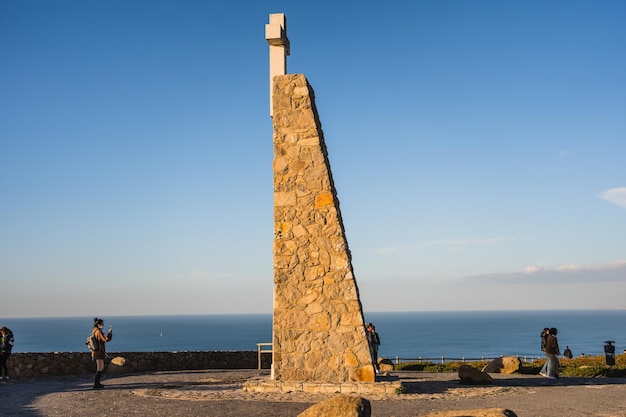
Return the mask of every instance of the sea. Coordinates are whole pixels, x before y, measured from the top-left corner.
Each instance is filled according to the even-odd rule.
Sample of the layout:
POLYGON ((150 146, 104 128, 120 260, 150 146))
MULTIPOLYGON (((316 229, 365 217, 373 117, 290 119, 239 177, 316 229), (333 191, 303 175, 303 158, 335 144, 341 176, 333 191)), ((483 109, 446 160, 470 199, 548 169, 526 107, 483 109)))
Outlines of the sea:
MULTIPOLYGON (((513 355, 529 360, 544 356, 540 350, 540 333, 545 326, 558 328, 558 338, 561 351, 568 345, 575 355, 604 355, 604 341, 614 341, 617 354, 626 350, 626 310, 569 310, 562 311, 373 312, 364 314, 365 321, 374 323, 381 340, 379 356, 403 361, 416 360, 478 360, 513 355)), ((257 343, 268 343, 272 341, 272 314, 235 314, 230 315, 105 316, 105 330, 112 324, 114 337, 107 347, 108 352, 220 351, 257 350, 257 343)), ((85 339, 92 329, 93 317, 47 317, 43 318, 0 318, 0 324, 8 327, 13 331, 15 339, 14 352, 86 352, 85 339)))

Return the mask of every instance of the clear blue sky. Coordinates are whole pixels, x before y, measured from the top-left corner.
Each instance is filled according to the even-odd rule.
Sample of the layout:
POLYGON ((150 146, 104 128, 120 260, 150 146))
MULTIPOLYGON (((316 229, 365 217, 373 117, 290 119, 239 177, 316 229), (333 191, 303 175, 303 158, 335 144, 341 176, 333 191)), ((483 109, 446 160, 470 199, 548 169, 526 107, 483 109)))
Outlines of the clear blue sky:
POLYGON ((626 2, 620 1, 321 1, 0 1, 0 317, 153 314, 271 313, 273 280, 272 269, 272 129, 268 106, 268 48, 263 32, 270 13, 286 12, 292 49, 287 72, 305 74, 315 91, 364 311, 626 308, 626 2))

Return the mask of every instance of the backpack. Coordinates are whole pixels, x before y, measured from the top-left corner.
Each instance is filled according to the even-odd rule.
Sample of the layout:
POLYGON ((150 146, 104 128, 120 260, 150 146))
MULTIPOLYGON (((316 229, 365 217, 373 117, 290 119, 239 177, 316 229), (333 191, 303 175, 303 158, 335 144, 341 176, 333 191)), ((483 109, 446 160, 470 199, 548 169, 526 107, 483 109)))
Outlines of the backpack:
POLYGON ((542 333, 541 336, 541 351, 544 352, 546 351, 548 335, 548 333, 542 333))
POLYGON ((11 330, 5 328, 6 332, 5 336, 0 335, 0 350, 1 354, 11 353, 12 349, 14 345, 14 336, 11 330))
POLYGON ((95 334, 91 333, 87 338, 85 343, 89 349, 93 352, 94 351, 100 350, 100 343, 95 334))

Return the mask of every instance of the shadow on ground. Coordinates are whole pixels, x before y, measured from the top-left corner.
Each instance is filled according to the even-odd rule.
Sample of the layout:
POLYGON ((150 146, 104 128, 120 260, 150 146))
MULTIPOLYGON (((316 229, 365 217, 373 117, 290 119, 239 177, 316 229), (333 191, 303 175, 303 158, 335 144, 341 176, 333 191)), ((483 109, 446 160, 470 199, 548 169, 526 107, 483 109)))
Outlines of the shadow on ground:
POLYGON ((423 394, 428 393, 435 394, 442 393, 452 388, 499 387, 534 387, 583 386, 626 385, 626 379, 614 378, 561 377, 554 380, 549 379, 539 376, 517 375, 497 375, 491 374, 493 381, 493 385, 471 385, 461 384, 460 380, 455 373, 451 373, 442 375, 432 374, 424 374, 404 372, 400 375, 381 378, 381 381, 385 380, 392 381, 400 381, 405 389, 405 394, 423 394))

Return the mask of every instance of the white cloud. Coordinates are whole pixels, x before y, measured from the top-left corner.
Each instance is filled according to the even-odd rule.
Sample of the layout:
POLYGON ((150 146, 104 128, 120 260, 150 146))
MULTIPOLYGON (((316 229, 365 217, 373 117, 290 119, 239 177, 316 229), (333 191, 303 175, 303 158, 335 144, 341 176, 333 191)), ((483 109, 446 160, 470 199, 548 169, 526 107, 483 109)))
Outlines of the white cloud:
POLYGON ((621 188, 615 188, 609 189, 599 194, 598 197, 608 201, 617 205, 621 207, 626 208, 626 186, 621 188))
POLYGON ((473 246, 478 245, 493 244, 508 241, 512 241, 518 239, 511 237, 496 237, 492 238, 481 238, 477 239, 459 238, 436 242, 436 243, 448 246, 473 246))
POLYGON ((176 273, 175 278, 178 281, 202 281, 221 280, 233 278, 237 275, 233 273, 216 273, 207 271, 195 270, 190 270, 192 271, 176 273))
POLYGON ((576 264, 568 264, 566 265, 562 265, 557 267, 556 270, 559 271, 573 271, 585 269, 582 267, 576 264))
POLYGON ((562 265, 552 268, 534 265, 526 267, 523 271, 508 273, 498 273, 478 275, 463 278, 468 280, 493 283, 508 284, 517 284, 538 283, 542 284, 569 283, 619 282, 626 282, 626 260, 617 260, 605 264, 595 265, 582 265, 570 264, 562 265))
POLYGON ((432 241, 403 246, 379 248, 373 249, 373 252, 380 254, 384 254, 408 252, 412 252, 425 247, 440 246, 446 246, 452 248, 456 248, 474 246, 496 244, 498 243, 517 240, 517 237, 493 237, 491 238, 455 238, 432 241))

